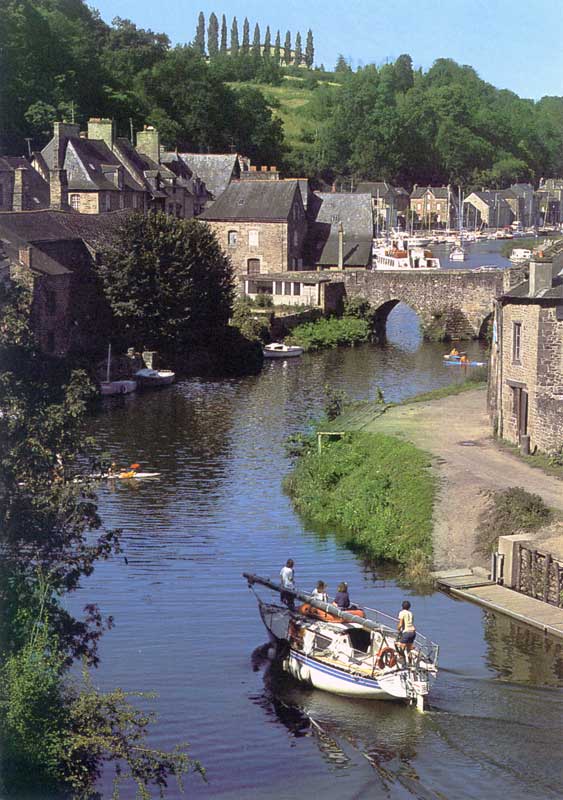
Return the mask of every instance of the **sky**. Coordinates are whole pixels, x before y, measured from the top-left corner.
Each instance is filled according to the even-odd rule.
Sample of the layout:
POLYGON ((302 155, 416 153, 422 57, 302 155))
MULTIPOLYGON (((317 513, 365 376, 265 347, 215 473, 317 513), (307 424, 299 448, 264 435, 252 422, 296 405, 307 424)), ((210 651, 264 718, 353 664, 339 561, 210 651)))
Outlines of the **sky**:
POLYGON ((382 64, 404 53, 410 54, 415 66, 427 70, 437 58, 449 58, 474 67, 483 79, 499 88, 509 89, 524 97, 538 99, 545 95, 563 95, 563 0, 419 0, 306 0, 286 0, 269 4, 261 0, 197 0, 197 4, 184 0, 88 0, 108 23, 116 16, 129 19, 139 26, 168 34, 173 44, 190 42, 194 36, 199 11, 203 11, 206 19, 213 10, 219 16, 226 14, 229 32, 232 17, 237 16, 241 35, 243 17, 248 16, 252 34, 255 22, 259 23, 263 34, 268 24, 274 33, 279 28, 283 38, 288 29, 294 34, 300 29, 304 42, 307 29, 312 28, 315 42, 315 62, 333 68, 339 53, 355 67, 369 63, 382 64))

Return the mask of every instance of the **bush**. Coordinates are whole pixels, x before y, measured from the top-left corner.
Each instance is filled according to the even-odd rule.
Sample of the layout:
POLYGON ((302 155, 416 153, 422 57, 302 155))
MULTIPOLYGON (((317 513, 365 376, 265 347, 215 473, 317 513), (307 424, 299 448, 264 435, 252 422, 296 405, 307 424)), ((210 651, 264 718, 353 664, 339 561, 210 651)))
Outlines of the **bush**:
POLYGON ((261 293, 256 296, 254 303, 257 308, 273 308, 273 298, 271 294, 267 293, 261 293))
POLYGON ((529 532, 537 530, 545 525, 551 517, 551 512, 539 495, 530 493, 519 487, 514 487, 505 490, 487 493, 489 501, 480 515, 477 530, 477 549, 484 554, 490 554, 496 550, 499 536, 510 535, 521 532, 529 532))
POLYGON ((295 344, 312 351, 341 345, 348 346, 369 341, 371 333, 370 326, 365 320, 353 317, 347 317, 337 318, 333 317, 328 319, 321 319, 316 322, 300 325, 293 329, 291 335, 287 341, 291 344, 295 344))

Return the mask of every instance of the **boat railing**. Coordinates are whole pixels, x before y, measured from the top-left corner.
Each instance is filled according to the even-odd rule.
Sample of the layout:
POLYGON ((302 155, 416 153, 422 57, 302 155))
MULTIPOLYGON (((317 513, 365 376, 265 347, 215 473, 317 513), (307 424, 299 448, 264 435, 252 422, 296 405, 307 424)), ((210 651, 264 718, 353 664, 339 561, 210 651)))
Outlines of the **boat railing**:
MULTIPOLYGON (((417 659, 417 663, 422 659, 436 666, 438 661, 439 649, 438 645, 417 631, 416 636, 415 645, 418 652, 417 659)), ((382 632, 396 636, 398 635, 397 628, 398 618, 392 616, 373 608, 363 606, 365 611, 370 612, 369 617, 372 621, 381 626, 382 632)))

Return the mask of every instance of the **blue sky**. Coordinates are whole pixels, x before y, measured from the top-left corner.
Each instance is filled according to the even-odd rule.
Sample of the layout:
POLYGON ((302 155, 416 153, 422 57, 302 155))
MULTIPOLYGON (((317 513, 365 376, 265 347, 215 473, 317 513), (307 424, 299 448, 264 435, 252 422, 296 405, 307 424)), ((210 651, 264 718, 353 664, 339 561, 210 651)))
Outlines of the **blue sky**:
POLYGON ((273 31, 280 27, 283 37, 286 30, 301 31, 303 39, 309 26, 315 37, 315 61, 333 67, 340 52, 354 65, 370 63, 380 64, 409 52, 415 65, 427 69, 438 57, 449 57, 474 67, 482 78, 500 88, 507 88, 523 96, 537 99, 544 95, 563 95, 563 3, 559 0, 425 0, 404 0, 400 3, 382 0, 288 0, 269 5, 259 0, 235 2, 197 0, 197 4, 180 0, 89 0, 107 22, 116 16, 128 18, 140 26, 167 33, 175 44, 193 40, 198 13, 201 9, 207 18, 213 10, 219 17, 225 13, 229 28, 232 15, 238 16, 240 33, 245 15, 251 23, 251 34, 256 21, 264 32, 268 23, 273 31))

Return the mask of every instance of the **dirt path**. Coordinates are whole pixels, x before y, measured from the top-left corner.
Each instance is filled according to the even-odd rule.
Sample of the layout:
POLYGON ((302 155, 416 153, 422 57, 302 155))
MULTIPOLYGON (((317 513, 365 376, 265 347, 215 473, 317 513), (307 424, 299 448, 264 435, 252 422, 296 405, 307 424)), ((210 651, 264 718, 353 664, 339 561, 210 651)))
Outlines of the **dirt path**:
POLYGON ((484 561, 475 553, 475 530, 478 517, 486 502, 482 490, 520 486, 530 492, 539 494, 549 506, 563 511, 563 482, 523 462, 514 455, 498 448, 491 436, 486 409, 486 391, 478 389, 438 400, 394 407, 368 425, 364 430, 389 433, 403 436, 435 457, 435 466, 440 479, 440 487, 435 512, 434 537, 434 568, 468 567, 484 561))

